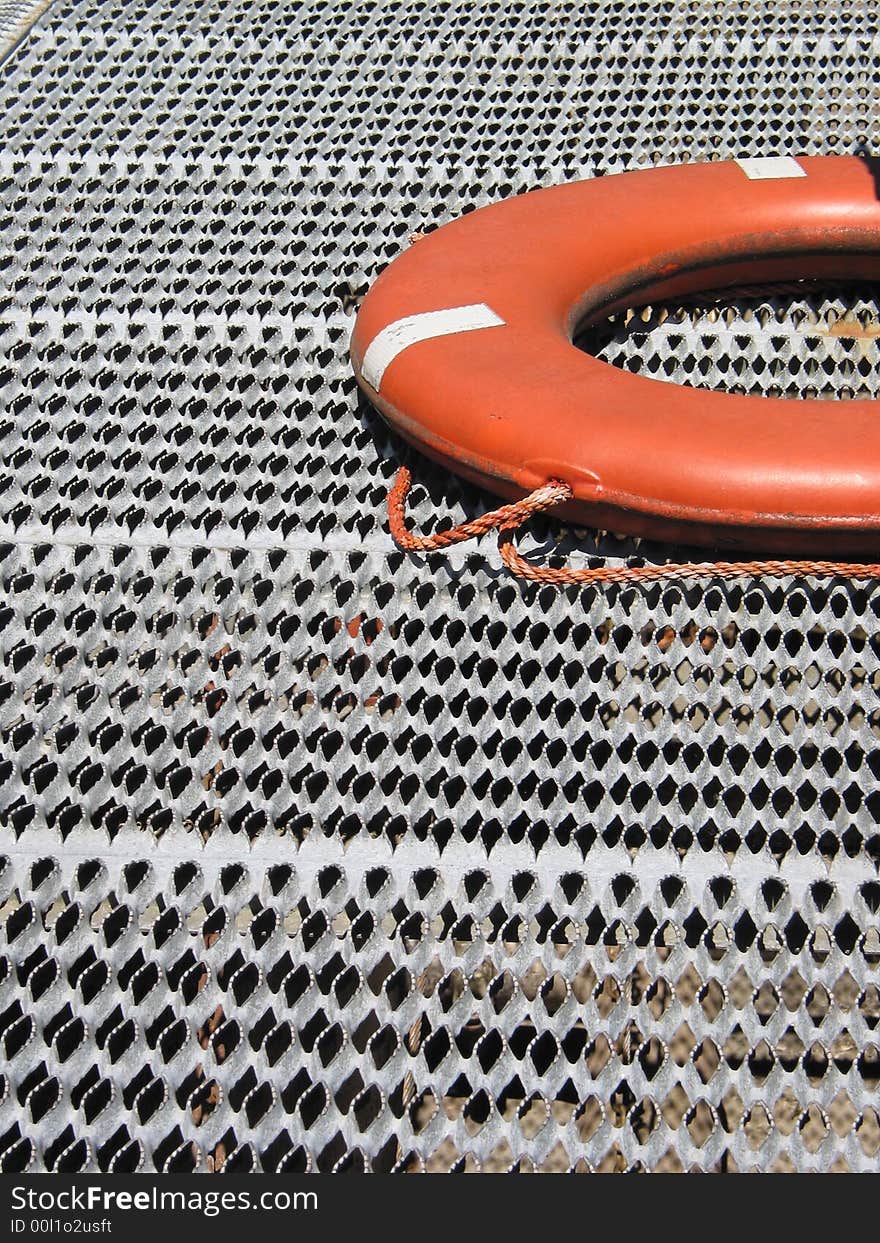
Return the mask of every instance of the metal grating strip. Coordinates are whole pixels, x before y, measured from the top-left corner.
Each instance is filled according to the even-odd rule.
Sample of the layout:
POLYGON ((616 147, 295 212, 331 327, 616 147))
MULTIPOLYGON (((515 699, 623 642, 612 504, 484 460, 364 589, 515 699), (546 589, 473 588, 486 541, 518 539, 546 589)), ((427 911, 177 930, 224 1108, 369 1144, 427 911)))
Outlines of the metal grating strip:
MULTIPOLYGON (((309 4, 57 0, 0 74, 0 401, 0 827, 0 1164, 5 1169, 874 1169, 880 1144, 878 1027, 878 589, 844 583, 693 584, 561 593, 510 582, 489 545, 428 563, 395 553, 383 528, 383 501, 401 449, 356 394, 345 352, 357 299, 411 234, 512 192, 661 161, 853 151, 877 111, 879 44, 867 4, 784 3, 769 10, 722 2, 309 4)), ((653 308, 599 327, 588 344, 610 362, 682 382, 773 392, 876 396, 878 302, 872 290, 841 289, 711 307, 653 308)), ((413 521, 471 518, 492 500, 420 463, 413 521)), ((532 546, 573 558, 663 551, 535 522, 532 546)), ((828 406, 845 435, 846 402, 828 406)))

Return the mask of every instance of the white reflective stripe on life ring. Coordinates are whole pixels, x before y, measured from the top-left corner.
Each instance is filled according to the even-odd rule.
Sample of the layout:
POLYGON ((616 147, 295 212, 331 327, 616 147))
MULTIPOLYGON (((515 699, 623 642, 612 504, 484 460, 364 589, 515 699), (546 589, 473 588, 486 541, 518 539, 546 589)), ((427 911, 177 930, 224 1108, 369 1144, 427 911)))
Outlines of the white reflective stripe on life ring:
POLYGON ((762 180, 806 177, 806 172, 795 158, 787 156, 771 156, 767 157, 747 157, 734 160, 750 180, 762 180))
POLYGON ((361 377, 378 393, 386 368, 403 350, 416 343, 433 338, 501 325, 506 322, 485 304, 475 304, 410 315, 397 320, 388 325, 375 336, 364 353, 361 368, 361 377))

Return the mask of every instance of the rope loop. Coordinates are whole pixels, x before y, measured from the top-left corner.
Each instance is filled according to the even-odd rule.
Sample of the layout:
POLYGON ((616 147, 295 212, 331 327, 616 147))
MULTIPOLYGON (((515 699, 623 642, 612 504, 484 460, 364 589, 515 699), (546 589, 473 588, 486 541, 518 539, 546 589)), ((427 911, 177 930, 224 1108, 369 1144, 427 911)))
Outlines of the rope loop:
POLYGON ((809 560, 768 560, 691 562, 635 566, 617 565, 577 568, 571 567, 555 568, 535 565, 520 554, 514 543, 514 535, 532 515, 548 511, 573 497, 571 486, 555 479, 516 502, 503 505, 476 518, 431 536, 417 536, 406 525, 405 505, 411 484, 411 474, 407 466, 401 466, 388 496, 388 513, 391 535, 400 548, 408 552, 435 552, 497 529, 500 555, 506 567, 517 577, 540 583, 561 586, 592 584, 626 584, 669 579, 720 577, 724 578, 789 577, 843 577, 861 580, 880 578, 880 563, 809 560))

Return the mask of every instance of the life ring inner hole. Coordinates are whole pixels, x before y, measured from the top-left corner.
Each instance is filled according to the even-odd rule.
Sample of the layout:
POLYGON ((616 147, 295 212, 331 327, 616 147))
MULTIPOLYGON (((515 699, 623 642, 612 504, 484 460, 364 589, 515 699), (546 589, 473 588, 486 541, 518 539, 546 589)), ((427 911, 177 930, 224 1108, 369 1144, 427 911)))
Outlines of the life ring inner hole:
POLYGON ((619 290, 594 307, 577 316, 572 338, 578 349, 613 366, 673 384, 759 396, 811 399, 880 399, 880 254, 808 252, 796 255, 717 259, 682 267, 673 277, 631 283, 629 290, 619 290))

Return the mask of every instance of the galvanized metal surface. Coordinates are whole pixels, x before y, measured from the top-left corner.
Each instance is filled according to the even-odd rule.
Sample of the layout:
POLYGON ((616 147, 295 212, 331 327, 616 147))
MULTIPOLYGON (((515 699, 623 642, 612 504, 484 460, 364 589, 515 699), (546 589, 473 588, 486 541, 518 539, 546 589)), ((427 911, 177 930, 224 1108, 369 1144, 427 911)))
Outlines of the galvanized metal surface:
MULTIPOLYGON (((877 43, 867 6, 784 5, 767 13, 728 4, 405 5, 56 3, 3 67, 0 175, 4 245, 0 319, 2 359, 2 857, 0 1161, 6 1169, 874 1168, 879 1144, 878 1088, 878 589, 841 583, 701 585, 563 593, 514 584, 499 569, 492 544, 426 564, 390 550, 382 510, 400 447, 357 399, 345 355, 353 304, 411 232, 526 187, 663 160, 852 150, 877 106, 877 43)), ((600 347, 611 361, 711 384, 876 390, 876 301, 844 290, 713 320, 711 311, 611 325, 600 347), (850 338, 831 327, 848 308, 862 316, 850 338)), ((472 516, 492 501, 421 464, 415 522, 472 516)), ((578 531, 559 546, 577 561, 593 548, 578 531)), ((536 523, 533 547, 554 545, 556 529, 536 523)))
POLYGON ((28 30, 32 24, 47 7, 50 0, 0 0, 0 60, 7 55, 28 30))

